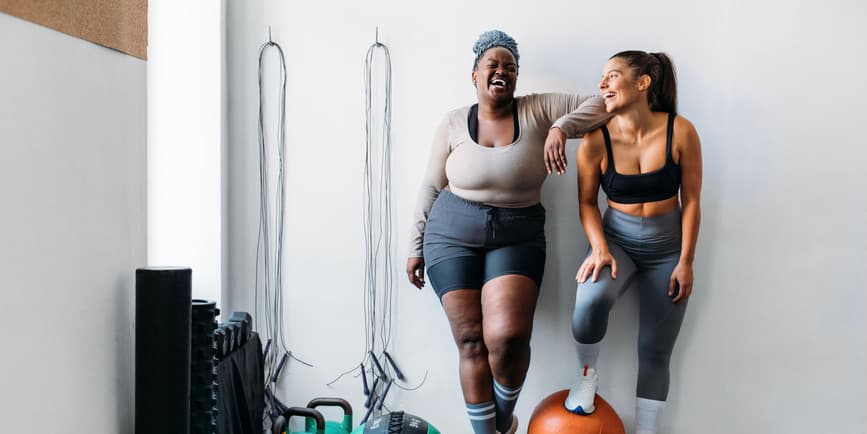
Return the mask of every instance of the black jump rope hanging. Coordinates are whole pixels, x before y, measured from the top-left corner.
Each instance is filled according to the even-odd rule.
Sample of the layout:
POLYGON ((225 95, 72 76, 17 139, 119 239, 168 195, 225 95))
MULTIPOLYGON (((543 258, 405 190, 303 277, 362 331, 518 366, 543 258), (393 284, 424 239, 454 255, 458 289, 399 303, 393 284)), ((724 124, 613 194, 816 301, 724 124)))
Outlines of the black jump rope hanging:
POLYGON ((391 165, 391 112, 392 108, 391 57, 388 47, 379 41, 377 28, 375 41, 367 50, 364 67, 365 105, 365 139, 363 181, 363 226, 365 257, 365 267, 363 285, 365 340, 364 354, 358 366, 341 374, 327 385, 335 383, 345 375, 354 373, 361 376, 367 411, 360 423, 365 423, 371 416, 381 414, 383 409, 389 410, 384 402, 392 386, 406 390, 413 390, 419 387, 409 388, 400 385, 394 380, 405 381, 406 377, 388 351, 390 345, 393 313, 393 293, 395 286, 392 204, 391 165), (373 375, 371 383, 367 374, 373 375))
POLYGON ((284 331, 282 258, 284 243, 285 188, 286 72, 285 56, 281 46, 272 39, 269 25, 269 40, 260 46, 258 68, 259 107, 258 116, 259 182, 259 220, 256 255, 254 294, 257 321, 263 316, 265 320, 265 337, 267 341, 263 354, 265 362, 265 385, 266 401, 272 421, 288 408, 276 396, 276 386, 289 357, 309 366, 313 366, 295 357, 286 344, 284 331), (264 75, 266 55, 270 48, 277 53, 279 64, 279 84, 276 145, 272 153, 276 152, 276 161, 272 161, 275 155, 270 155, 266 146, 264 75), (276 166, 275 195, 270 195, 272 180, 268 170, 276 166))
POLYGON ((365 139, 363 181, 365 269, 363 285, 365 320, 365 355, 358 369, 364 374, 369 369, 376 376, 372 385, 367 384, 366 375, 362 375, 363 385, 367 398, 365 404, 367 410, 360 423, 365 423, 373 413, 380 413, 393 381, 379 362, 379 358, 383 357, 390 343, 393 311, 392 301, 395 284, 392 235, 393 230, 391 192, 391 61, 389 49, 379 41, 377 28, 375 41, 367 50, 364 67, 365 105, 365 139), (376 107, 375 99, 376 87, 381 81, 383 87, 380 107, 376 107), (377 52, 383 54, 382 74, 377 81, 377 52))
MULTIPOLYGON (((393 309, 393 290, 395 286, 391 183, 391 60, 388 48, 378 40, 378 27, 376 41, 368 49, 364 67, 365 97, 365 146, 363 192, 364 200, 364 220, 365 268, 364 281, 365 353, 358 367, 343 373, 328 385, 357 370, 362 378, 367 410, 360 423, 364 425, 372 416, 376 416, 376 425, 380 424, 380 419, 407 418, 420 421, 417 417, 399 412, 382 415, 387 395, 393 386, 406 390, 415 390, 425 383, 427 372, 418 387, 408 388, 395 383, 395 379, 404 382, 406 378, 387 349, 390 344, 393 309), (374 111, 374 99, 376 54, 381 51, 383 56, 383 100, 380 126, 374 111), (368 382, 367 372, 374 375, 373 383, 368 382)), ((283 332, 282 285, 283 218, 285 209, 284 170, 285 146, 285 105, 286 65, 282 48, 272 40, 269 26, 269 40, 259 48, 259 136, 260 214, 256 264, 256 297, 257 319, 261 290, 267 337, 264 355, 266 366, 266 399, 273 428, 279 431, 287 421, 285 416, 300 408, 287 406, 276 397, 276 388, 280 375, 289 358, 295 358, 286 346, 283 332), (278 122, 276 196, 269 199, 268 153, 265 145, 264 96, 263 81, 265 52, 270 47, 276 48, 280 63, 280 85, 278 122), (276 210, 273 216, 276 229, 270 227, 271 214, 269 200, 273 200, 276 210)))

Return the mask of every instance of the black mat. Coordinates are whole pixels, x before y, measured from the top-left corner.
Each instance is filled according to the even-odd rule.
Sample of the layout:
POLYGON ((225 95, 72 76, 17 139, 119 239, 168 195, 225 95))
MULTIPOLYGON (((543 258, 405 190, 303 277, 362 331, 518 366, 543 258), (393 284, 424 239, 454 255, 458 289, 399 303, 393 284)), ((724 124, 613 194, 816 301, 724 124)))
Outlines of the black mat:
POLYGON ((262 354, 262 345, 258 334, 254 332, 244 345, 219 362, 217 366, 217 434, 263 434, 263 419, 265 407, 264 396, 264 366, 262 354))

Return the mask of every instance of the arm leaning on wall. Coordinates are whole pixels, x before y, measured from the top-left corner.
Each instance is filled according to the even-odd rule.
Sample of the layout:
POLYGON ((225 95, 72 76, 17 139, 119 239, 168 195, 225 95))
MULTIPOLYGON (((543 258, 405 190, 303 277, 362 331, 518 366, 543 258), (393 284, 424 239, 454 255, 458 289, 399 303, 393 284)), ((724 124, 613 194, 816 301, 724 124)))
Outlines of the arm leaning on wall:
POLYGON ((584 133, 595 130, 606 122, 611 116, 605 109, 604 100, 598 96, 583 96, 568 94, 546 94, 550 112, 556 119, 549 130, 544 147, 544 156, 547 172, 551 173, 564 174, 568 163, 565 152, 565 145, 567 138, 575 138, 582 137, 584 133))
POLYGON ((557 128, 564 132, 568 138, 578 138, 583 136, 583 134, 596 129, 603 125, 612 115, 608 113, 605 108, 604 100, 599 95, 589 96, 584 96, 565 94, 560 95, 554 94, 560 96, 559 104, 565 104, 565 111, 557 117, 551 128, 557 128))

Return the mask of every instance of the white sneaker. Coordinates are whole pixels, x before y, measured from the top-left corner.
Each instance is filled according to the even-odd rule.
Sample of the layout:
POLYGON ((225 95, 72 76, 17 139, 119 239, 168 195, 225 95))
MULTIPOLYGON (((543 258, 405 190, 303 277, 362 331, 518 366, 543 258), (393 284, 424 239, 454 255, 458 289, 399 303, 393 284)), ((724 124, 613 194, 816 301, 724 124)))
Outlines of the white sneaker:
POLYGON ((598 377, 594 368, 589 368, 585 366, 578 378, 571 388, 568 396, 565 401, 564 405, 567 410, 578 415, 590 415, 595 409, 594 401, 598 387, 598 377))
POLYGON ((506 431, 502 433, 497 432, 499 433, 497 434, 515 434, 517 431, 518 424, 518 420, 517 416, 513 415, 511 427, 506 431))

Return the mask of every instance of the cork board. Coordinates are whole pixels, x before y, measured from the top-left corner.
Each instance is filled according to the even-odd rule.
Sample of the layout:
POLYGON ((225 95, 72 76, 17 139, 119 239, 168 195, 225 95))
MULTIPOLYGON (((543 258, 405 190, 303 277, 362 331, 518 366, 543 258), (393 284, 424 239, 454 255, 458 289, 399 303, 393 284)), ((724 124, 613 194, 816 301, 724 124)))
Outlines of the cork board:
POLYGON ((147 59, 147 0, 0 0, 0 11, 59 31, 74 36, 120 51, 142 59, 147 59))

